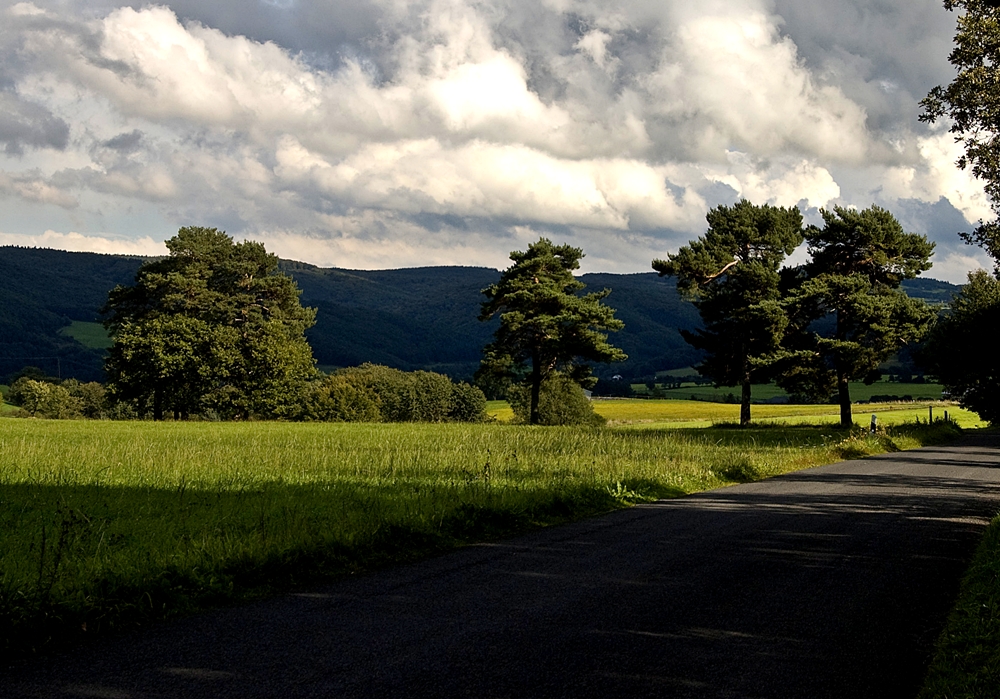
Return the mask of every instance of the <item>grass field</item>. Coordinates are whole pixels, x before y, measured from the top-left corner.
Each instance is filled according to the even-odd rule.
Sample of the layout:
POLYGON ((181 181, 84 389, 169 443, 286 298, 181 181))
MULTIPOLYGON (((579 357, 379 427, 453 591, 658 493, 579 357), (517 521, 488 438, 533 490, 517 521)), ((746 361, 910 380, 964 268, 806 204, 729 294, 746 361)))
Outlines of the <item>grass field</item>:
MULTIPOLYGON (((867 401, 877 395, 909 396, 915 400, 941 400, 943 385, 932 383, 902 383, 881 381, 869 385, 859 382, 850 382, 851 399, 855 401, 867 401)), ((711 385, 701 385, 689 384, 679 388, 667 389, 658 389, 663 393, 663 397, 669 399, 710 401, 723 402, 729 396, 739 399, 740 391, 739 387, 715 387, 711 385)), ((752 401, 762 402, 781 397, 786 397, 787 393, 773 384, 754 384, 752 388, 752 401)), ((634 384, 633 389, 639 392, 646 392, 646 386, 634 384)))
MULTIPOLYGON (((684 400, 632 399, 595 399, 593 403, 595 411, 608 419, 611 424, 656 427, 694 428, 738 422, 740 409, 739 405, 684 400)), ((976 414, 960 408, 954 403, 935 401, 867 404, 853 406, 855 423, 861 427, 868 427, 872 413, 877 416, 879 422, 891 425, 930 419, 929 409, 933 409, 933 418, 942 418, 946 410, 950 418, 963 428, 976 428, 986 426, 976 414)), ((782 423, 791 425, 800 424, 839 423, 839 406, 826 404, 822 405, 763 404, 751 406, 753 422, 764 424, 782 423)), ((505 401, 490 401, 487 406, 488 414, 503 423, 513 420, 513 413, 505 401)))
POLYGON ((99 323, 91 322, 73 321, 67 326, 59 329, 59 333, 75 340, 88 348, 99 349, 107 349, 111 347, 113 343, 104 327, 99 323))
POLYGON ((0 423, 0 643, 7 654, 54 647, 78 638, 279 590, 437 551, 466 542, 503 536, 649 499, 672 496, 866 454, 922 445, 930 428, 911 425, 878 437, 823 427, 677 429, 640 424, 595 429, 446 424, 163 423, 2 419, 0 423))

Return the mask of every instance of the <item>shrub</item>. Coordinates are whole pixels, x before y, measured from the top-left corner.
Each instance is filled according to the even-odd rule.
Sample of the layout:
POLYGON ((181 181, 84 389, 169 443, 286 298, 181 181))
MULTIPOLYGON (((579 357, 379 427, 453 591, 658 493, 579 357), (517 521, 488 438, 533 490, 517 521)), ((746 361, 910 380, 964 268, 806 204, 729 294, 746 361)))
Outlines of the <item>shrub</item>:
POLYGON ((453 421, 474 422, 486 420, 486 401, 482 391, 467 384, 454 384, 447 376, 427 371, 406 372, 381 365, 366 364, 341 370, 314 383, 303 405, 299 419, 325 421, 437 422, 453 421))
POLYGON ((632 397, 634 394, 630 381, 623 379, 614 380, 600 379, 595 385, 593 390, 594 396, 621 397, 632 397))
POLYGON ((458 422, 482 422, 486 420, 486 396, 478 387, 463 382, 453 385, 452 390, 450 407, 448 415, 450 420, 458 422))
MULTIPOLYGON (((542 383, 539 396, 539 405, 540 425, 602 425, 606 423, 606 419, 596 413, 580 386, 568 377, 557 375, 542 383)), ((525 386, 516 386, 510 390, 508 399, 515 415, 515 421, 524 424, 529 423, 530 399, 530 389, 525 386)))
POLYGON ((90 419, 105 419, 110 415, 104 386, 97 382, 90 382, 82 383, 74 379, 67 379, 61 384, 78 403, 78 408, 81 416, 90 419))
POLYGON ((62 386, 32 379, 23 377, 15 382, 11 389, 11 402, 20 406, 23 414, 28 416, 55 419, 81 417, 82 400, 72 396, 68 390, 62 386))
POLYGON ((375 398, 360 381, 348 374, 337 373, 326 377, 313 383, 300 419, 315 421, 344 422, 382 422, 382 416, 375 398))
POLYGON ((448 420, 452 404, 453 384, 449 377, 432 372, 422 371, 418 371, 405 375, 411 384, 411 390, 409 394, 411 398, 410 411, 407 421, 426 422, 442 422, 448 420))

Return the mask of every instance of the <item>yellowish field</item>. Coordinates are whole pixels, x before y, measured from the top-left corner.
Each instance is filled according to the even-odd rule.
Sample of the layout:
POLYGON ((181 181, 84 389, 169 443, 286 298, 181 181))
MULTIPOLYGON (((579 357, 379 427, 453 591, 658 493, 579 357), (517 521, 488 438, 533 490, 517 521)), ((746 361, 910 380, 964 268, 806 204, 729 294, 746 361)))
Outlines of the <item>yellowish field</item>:
MULTIPOLYGON (((594 410, 614 424, 629 424, 638 426, 687 428, 692 427, 703 427, 722 422, 738 422, 740 405, 683 400, 594 399, 594 410)), ((854 411, 855 424, 869 426, 872 413, 876 415, 880 423, 895 424, 928 420, 930 407, 935 419, 944 417, 945 412, 963 428, 977 428, 986 426, 975 413, 960 408, 953 402, 930 401, 926 402, 855 404, 854 411)), ((809 405, 767 404, 752 406, 752 418, 757 423, 822 424, 839 422, 839 405, 809 405)), ((488 414, 503 423, 513 420, 513 413, 505 401, 491 401, 488 405, 488 414)))

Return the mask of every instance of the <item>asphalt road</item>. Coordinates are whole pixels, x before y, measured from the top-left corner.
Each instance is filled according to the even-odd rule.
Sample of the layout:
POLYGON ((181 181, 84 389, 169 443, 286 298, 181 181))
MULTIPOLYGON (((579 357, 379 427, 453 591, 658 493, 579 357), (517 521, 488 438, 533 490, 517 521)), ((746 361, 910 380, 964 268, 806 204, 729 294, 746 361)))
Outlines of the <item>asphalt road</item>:
POLYGON ((666 697, 869 698, 914 696, 964 570, 987 521, 1000 507, 1000 434, 974 434, 955 444, 811 469, 770 480, 642 506, 504 542, 470 547, 438 558, 243 607, 208 613, 94 644, 0 673, 1 697, 475 697, 666 697))

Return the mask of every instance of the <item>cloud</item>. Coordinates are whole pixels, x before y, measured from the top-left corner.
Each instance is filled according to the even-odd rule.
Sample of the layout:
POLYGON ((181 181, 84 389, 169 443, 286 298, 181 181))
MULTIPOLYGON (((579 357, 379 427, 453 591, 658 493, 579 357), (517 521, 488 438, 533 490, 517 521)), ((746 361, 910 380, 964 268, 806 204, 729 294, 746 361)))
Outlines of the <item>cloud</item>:
MULTIPOLYGON (((946 81, 950 18, 932 0, 830 3, 747 0, 593 2, 589 0, 449 0, 258 3, 180 1, 138 8, 77 0, 39 0, 4 10, 0 41, 0 195, 23 206, 12 235, 69 227, 112 244, 188 224, 217 225, 303 256, 306 261, 354 266, 476 262, 504 266, 508 252, 542 234, 586 247, 588 265, 635 271, 704 231, 706 210, 741 198, 787 206, 884 205, 907 213, 912 201, 934 206, 943 197, 970 222, 990 212, 980 186, 953 166, 956 154, 949 137, 915 122, 916 101, 933 83, 946 81), (52 204, 68 217, 56 223, 44 219, 51 211, 52 204), (110 220, 138 227, 108 233, 110 220)), ((942 223, 927 234, 943 242, 954 233, 942 223)))
POLYGON ((644 163, 624 160, 565 161, 523 146, 500 146, 479 140, 449 150, 433 139, 367 146, 339 163, 329 163, 288 137, 278 146, 276 174, 284 181, 314 187, 322 194, 349 202, 352 206, 386 208, 409 213, 452 213, 456 215, 603 228, 626 229, 635 222, 642 227, 689 227, 704 211, 704 202, 695 192, 685 189, 678 198, 669 190, 662 174, 644 163))
POLYGON ((992 270, 993 266, 991 261, 981 252, 977 253, 970 250, 971 254, 963 254, 959 252, 950 252, 943 254, 939 253, 934 256, 932 269, 927 276, 960 285, 967 283, 968 272, 979 269, 992 270))
POLYGON ((972 223, 991 217, 990 205, 981 183, 971 176, 970 171, 957 169, 956 163, 962 153, 961 146, 955 142, 951 133, 943 132, 918 138, 916 142, 921 158, 917 165, 896 167, 886 171, 882 188, 883 195, 891 198, 904 199, 910 198, 932 203, 944 197, 965 216, 966 221, 972 223))
POLYGON ((725 13, 688 16, 674 29, 672 40, 665 50, 662 68, 649 79, 650 89, 663 97, 653 111, 672 127, 679 127, 694 158, 715 159, 733 147, 760 157, 794 152, 837 162, 861 163, 873 147, 865 125, 866 113, 834 86, 818 84, 799 61, 795 44, 786 37, 781 37, 774 19, 762 12, 725 13))
POLYGON ((803 203, 808 207, 825 207, 838 200, 841 194, 840 187, 828 170, 809 160, 792 158, 763 161, 740 151, 730 151, 727 155, 727 166, 724 170, 716 168, 709 169, 706 176, 729 186, 741 197, 757 203, 766 203, 788 207, 803 203))
POLYGON ((51 204, 64 208, 75 208, 79 202, 74 196, 63 189, 55 186, 37 173, 27 173, 9 174, 0 172, 0 195, 13 196, 32 203, 51 204))
POLYGON ((0 89, 0 143, 4 143, 4 150, 9 155, 17 156, 22 154, 25 148, 53 148, 59 150, 66 148, 68 140, 69 126, 63 119, 58 118, 43 106, 19 99, 17 95, 0 89))
POLYGON ((41 235, 23 235, 0 232, 0 245, 13 245, 29 247, 52 248, 78 252, 89 252, 151 256, 165 255, 168 251, 162 241, 154 241, 150 236, 136 239, 105 236, 85 235, 75 232, 62 233, 46 229, 41 235))

